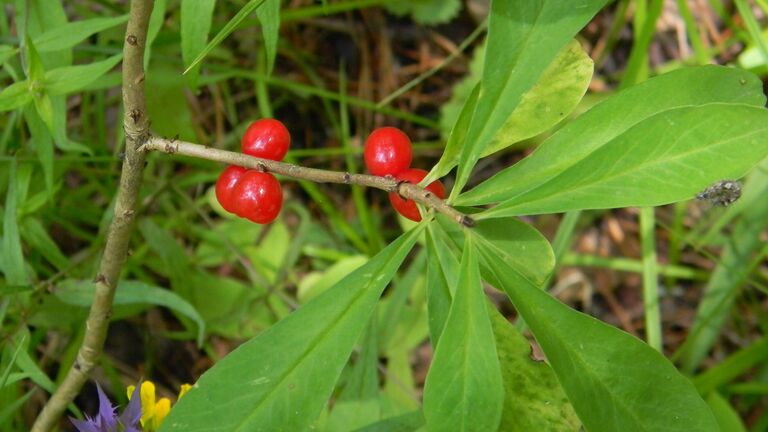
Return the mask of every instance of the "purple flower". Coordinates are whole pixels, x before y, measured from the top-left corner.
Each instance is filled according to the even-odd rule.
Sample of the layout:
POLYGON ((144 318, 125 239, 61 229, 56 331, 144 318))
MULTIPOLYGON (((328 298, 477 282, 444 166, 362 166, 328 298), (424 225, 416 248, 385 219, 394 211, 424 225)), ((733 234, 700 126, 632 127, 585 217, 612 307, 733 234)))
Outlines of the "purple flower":
POLYGON ((79 432, 139 432, 141 429, 139 422, 141 415, 141 405, 138 385, 134 392, 129 403, 119 417, 116 414, 116 408, 111 403, 97 382, 97 389, 99 400, 99 410, 98 415, 92 418, 87 415, 85 420, 70 419, 79 432))

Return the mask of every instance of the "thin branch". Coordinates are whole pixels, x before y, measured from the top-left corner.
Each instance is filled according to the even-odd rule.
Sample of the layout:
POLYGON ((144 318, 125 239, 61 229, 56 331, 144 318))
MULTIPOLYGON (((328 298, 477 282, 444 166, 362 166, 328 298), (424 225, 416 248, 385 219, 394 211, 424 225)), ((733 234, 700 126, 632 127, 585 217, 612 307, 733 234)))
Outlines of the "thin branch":
POLYGON ((251 156, 239 153, 227 151, 187 142, 156 137, 151 137, 144 145, 141 150, 146 151, 157 151, 216 161, 274 173, 293 178, 321 183, 352 184, 376 188, 390 192, 397 192, 404 198, 412 200, 447 216, 456 222, 464 226, 470 227, 474 226, 474 219, 460 212, 432 193, 414 184, 400 182, 393 178, 324 170, 304 167, 251 156))
POLYGON ((113 215, 98 273, 94 279, 95 289, 93 301, 86 324, 84 338, 76 359, 63 381, 48 401, 34 423, 31 432, 43 432, 55 429, 61 416, 80 391, 98 361, 103 349, 112 309, 112 302, 122 268, 127 258, 130 238, 136 213, 138 195, 144 163, 145 153, 138 150, 148 138, 149 121, 145 107, 143 62, 148 22, 153 6, 153 0, 131 0, 129 18, 123 52, 123 83, 124 125, 126 141, 125 157, 113 215))

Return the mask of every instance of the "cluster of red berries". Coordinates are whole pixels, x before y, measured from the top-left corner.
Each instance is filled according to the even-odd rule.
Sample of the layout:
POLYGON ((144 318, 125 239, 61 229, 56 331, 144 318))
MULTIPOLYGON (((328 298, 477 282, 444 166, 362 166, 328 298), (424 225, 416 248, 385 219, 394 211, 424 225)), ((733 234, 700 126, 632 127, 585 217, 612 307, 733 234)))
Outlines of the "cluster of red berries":
MULTIPOLYGON (((226 211, 260 224, 266 224, 274 221, 281 209, 282 203, 282 192, 280 184, 272 174, 238 166, 228 166, 217 179, 215 190, 218 201, 226 211)), ((242 153, 260 158, 281 161, 286 154, 290 145, 290 135, 287 129, 280 121, 273 119, 261 119, 251 123, 241 140, 242 153)))
MULTIPOLYGON (((364 158, 367 169, 371 174, 379 176, 391 176, 400 181, 417 184, 425 178, 428 172, 420 169, 410 168, 412 157, 412 143, 406 134, 398 128, 390 127, 382 127, 373 131, 366 140, 364 147, 364 158)), ((405 217, 417 222, 422 219, 416 204, 413 200, 403 198, 396 192, 390 192, 389 197, 390 201, 395 210, 405 217)), ((428 185, 426 189, 441 199, 445 199, 445 189, 441 181, 437 180, 428 185)))

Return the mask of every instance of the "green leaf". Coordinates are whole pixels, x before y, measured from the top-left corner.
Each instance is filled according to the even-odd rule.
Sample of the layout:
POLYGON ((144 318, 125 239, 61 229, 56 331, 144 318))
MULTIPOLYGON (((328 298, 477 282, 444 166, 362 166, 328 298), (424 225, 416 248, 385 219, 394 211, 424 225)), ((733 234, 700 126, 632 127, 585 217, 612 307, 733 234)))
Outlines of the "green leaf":
POLYGON ((354 255, 342 259, 323 271, 309 273, 303 277, 298 286, 297 295, 298 300, 303 304, 320 295, 336 284, 350 273, 365 264, 369 259, 363 255, 354 255))
POLYGON ((437 346, 450 310, 455 282, 458 278, 457 271, 459 262, 449 250, 450 246, 449 241, 443 238, 445 234, 431 222, 427 227, 426 240, 428 257, 427 280, 426 290, 427 294, 428 321, 432 346, 437 346))
POLYGON ((17 54, 18 50, 18 49, 12 46, 4 45, 0 45, 0 65, 2 65, 11 57, 17 54))
POLYGON ((569 1, 556 1, 534 0, 522 2, 497 0, 492 2, 487 41, 487 53, 483 70, 482 91, 463 146, 455 185, 449 199, 454 200, 464 187, 478 159, 521 101, 523 94, 530 90, 557 54, 591 19, 609 0, 582 0, 576 5, 569 1))
POLYGON ((568 168, 644 120, 663 111, 688 106, 695 106, 718 102, 740 103, 763 106, 765 101, 760 80, 752 74, 733 68, 718 66, 704 66, 682 69, 659 76, 615 94, 565 126, 548 139, 530 156, 495 175, 487 181, 460 196, 455 203, 462 205, 475 205, 496 203, 512 198, 538 186, 568 168))
POLYGON ((379 375, 378 368, 379 360, 377 319, 371 319, 360 342, 361 348, 354 363, 349 369, 348 379, 341 393, 334 401, 333 407, 325 425, 324 429, 328 431, 351 431, 375 422, 380 419, 380 405, 378 400, 379 388, 379 375))
POLYGON ((592 78, 594 63, 577 40, 572 40, 558 55, 547 68, 533 87, 523 95, 520 103, 495 135, 493 140, 481 155, 485 156, 494 153, 520 141, 533 137, 551 128, 562 120, 576 108, 586 92, 592 78))
POLYGON ((531 347, 527 339, 521 334, 497 311, 493 309, 491 317, 505 392, 504 407, 499 431, 580 431, 580 422, 574 410, 551 368, 543 361, 536 361, 531 358, 531 347))
POLYGON ((467 236, 459 271, 456 293, 443 331, 436 348, 433 360, 428 373, 424 389, 424 413, 429 431, 488 431, 497 430, 501 418, 504 395, 501 372, 493 334, 481 281, 472 238, 467 236))
MULTIPOLYGON (((520 103, 501 127, 482 156, 486 156, 546 131, 558 123, 574 110, 582 98, 591 80, 593 69, 593 62, 582 48, 578 41, 572 40, 558 55, 547 68, 533 87, 523 95, 520 103)), ((441 125, 455 124, 444 153, 438 165, 443 165, 432 170, 439 171, 441 177, 458 163, 458 157, 476 101, 479 78, 481 74, 484 57, 484 45, 476 49, 470 67, 470 75, 462 82, 455 86, 451 100, 441 108, 441 125), (466 107, 459 115, 456 105, 465 103, 466 107), (470 88, 474 88, 468 98, 467 94, 470 88)))
MULTIPOLYGON (((197 324, 197 344, 201 347, 205 331, 205 323, 193 306, 173 292, 159 287, 149 285, 139 281, 124 280, 119 282, 113 301, 114 306, 122 305, 145 304, 163 306, 189 318, 197 324)), ((78 280, 65 280, 56 285, 55 295, 64 303, 76 306, 91 306, 96 286, 91 281, 78 280)))
POLYGON ((713 413, 720 427, 720 431, 735 432, 746 432, 746 429, 741 419, 739 414, 724 397, 717 392, 712 392, 706 397, 706 401, 713 413))
POLYGON ((39 52, 45 52, 56 51, 71 48, 94 34, 124 23, 128 21, 128 14, 115 17, 95 18, 68 23, 46 31, 33 39, 36 46, 39 52))
MULTIPOLYGON (((207 42, 211 26, 215 4, 215 0, 199 0, 195 1, 183 1, 181 4, 181 44, 182 58, 186 66, 204 49, 207 42)), ((200 67, 196 67, 187 73, 191 88, 195 88, 200 67)))
POLYGON ((5 281, 8 285, 15 286, 21 286, 28 285, 29 281, 24 260, 17 221, 17 166, 15 157, 9 164, 7 189, 3 221, 2 254, 3 270, 5 277, 5 281))
MULTIPOLYGON (((492 248, 501 260, 536 286, 543 286, 553 272, 555 265, 555 255, 549 243, 541 233, 529 225, 515 218, 502 218, 479 220, 472 231, 482 237, 488 246, 492 248)), ((440 215, 438 219, 441 226, 449 235, 454 244, 459 247, 463 241, 463 232, 456 223, 440 215)))
POLYGON ((153 130, 160 136, 174 136, 178 135, 181 140, 195 141, 196 135, 193 126, 194 122, 185 94, 184 81, 179 78, 178 70, 171 67, 166 63, 154 62, 150 68, 146 80, 146 101, 148 114, 153 121, 153 130))
MULTIPOLYGON (((691 106, 669 110, 650 117, 624 132, 542 184, 507 200, 478 217, 492 217, 563 212, 571 210, 628 207, 657 206, 692 198, 700 191, 718 180, 739 178, 768 155, 768 110, 750 105, 716 103, 702 106, 691 106)), ((496 182, 496 187, 505 188, 504 184, 496 182)))
POLYGON ((161 431, 183 430, 188 431, 270 430, 303 430, 309 426, 322 410, 358 338, 369 319, 379 297, 418 238, 422 229, 415 229, 405 234, 375 256, 367 263, 326 292, 231 353, 203 375, 191 391, 180 400, 163 423, 161 431))
POLYGON ((279 36, 280 18, 280 0, 265 0, 263 5, 256 10, 256 13, 262 28, 266 58, 267 74, 270 75, 273 69, 277 53, 277 45, 279 36))
POLYGON ((47 194, 52 197, 54 182, 54 142, 49 128, 40 117, 36 110, 30 104, 23 109, 24 119, 30 132, 30 140, 37 154, 41 164, 45 181, 47 194))
POLYGON ((32 94, 29 88, 29 81, 25 80, 23 81, 16 82, 5 88, 0 94, 0 112, 9 111, 24 106, 32 100, 32 94))
POLYGON ((593 432, 608 431, 719 431, 714 417, 689 380, 680 374, 664 356, 635 337, 591 317, 574 310, 551 297, 498 255, 498 249, 481 236, 476 235, 479 252, 485 264, 484 276, 487 281, 506 292, 519 313, 530 327, 586 429, 593 432))
POLYGON ((103 60, 84 65, 68 66, 54 69, 46 72, 45 77, 45 89, 52 95, 66 94, 78 91, 108 72, 123 59, 121 53, 103 60))
POLYGON ((166 6, 166 0, 155 0, 150 17, 148 26, 144 59, 144 66, 145 70, 149 70, 150 60, 151 60, 153 44, 165 22, 166 6))
POLYGON ((450 172, 456 165, 466 139, 467 130, 474 114, 479 96, 481 92, 481 83, 477 83, 473 88, 462 108, 448 138, 443 154, 438 162, 421 183, 423 185, 428 184, 435 180, 444 176, 450 172))
POLYGON ((389 11, 399 16, 410 14, 414 21, 419 24, 426 25, 434 25, 448 22, 457 16, 462 6, 461 0, 408 0, 406 1, 385 2, 384 4, 389 11))
POLYGON ((39 253, 59 271, 63 271, 69 267, 70 262, 66 255, 63 254, 58 246, 53 240, 45 229, 42 224, 37 218, 28 217, 23 220, 21 233, 28 245, 39 253))
POLYGON ((183 74, 187 73, 199 63, 217 46, 231 33, 237 28, 237 27, 248 15, 265 2, 265 0, 250 0, 247 4, 242 7, 238 12, 217 34, 187 67, 183 74))
POLYGON ((418 430, 424 425, 425 421, 421 411, 415 411, 394 417, 388 418, 366 426, 362 428, 355 430, 355 432, 413 432, 418 430))

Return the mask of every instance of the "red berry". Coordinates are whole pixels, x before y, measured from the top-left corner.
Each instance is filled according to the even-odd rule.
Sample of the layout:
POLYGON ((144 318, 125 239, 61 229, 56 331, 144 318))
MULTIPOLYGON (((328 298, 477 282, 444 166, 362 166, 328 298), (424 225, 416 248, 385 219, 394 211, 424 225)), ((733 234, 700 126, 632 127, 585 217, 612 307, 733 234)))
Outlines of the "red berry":
MULTIPOLYGON (((396 192, 391 192, 389 195, 390 202, 397 212, 409 219, 417 222, 421 220, 421 216, 415 202, 411 199, 405 200, 396 192)), ((417 184, 427 176, 427 171, 419 169, 408 169, 395 176, 398 180, 414 184, 417 184)), ((435 180, 425 188, 438 197, 444 199, 446 195, 445 187, 439 180, 435 180)))
POLYGON ((269 118, 254 121, 249 126, 242 138, 241 143, 242 152, 252 156, 278 161, 282 160, 288 151, 291 139, 289 132, 282 122, 269 118))
POLYGON ((260 224, 270 223, 276 218, 280 211, 282 203, 282 194, 281 187, 277 179, 271 174, 253 170, 247 170, 240 178, 232 191, 233 201, 233 213, 239 216, 260 224))
POLYGON ((240 177, 247 171, 246 168, 232 165, 227 167, 221 174, 217 180, 215 188, 216 196, 221 206, 228 212, 233 213, 234 205, 234 197, 232 192, 240 177))
POLYGON ((411 142, 407 135, 399 129, 392 127, 383 127, 375 130, 370 134, 365 143, 364 148, 364 158, 367 169, 371 174, 379 176, 391 175, 395 176, 409 168, 412 158, 412 147, 411 142))

